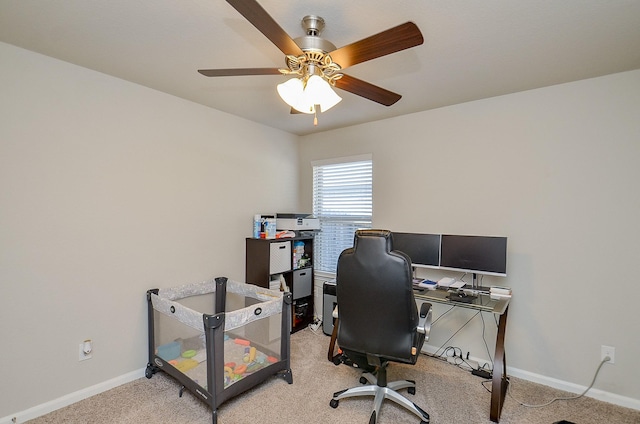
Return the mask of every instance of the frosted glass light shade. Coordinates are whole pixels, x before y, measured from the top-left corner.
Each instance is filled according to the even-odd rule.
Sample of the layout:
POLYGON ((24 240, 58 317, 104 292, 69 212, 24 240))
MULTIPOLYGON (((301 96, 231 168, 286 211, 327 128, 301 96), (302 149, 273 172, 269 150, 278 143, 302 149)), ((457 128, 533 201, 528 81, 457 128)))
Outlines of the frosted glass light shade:
POLYGON ((335 92, 327 81, 318 75, 312 75, 307 82, 302 98, 303 106, 313 111, 315 105, 320 105, 320 111, 325 112, 334 106, 342 100, 335 92))
POLYGON ((342 100, 333 90, 327 81, 317 75, 312 75, 308 80, 305 87, 301 79, 294 78, 278 85, 277 90, 283 101, 293 108, 300 112, 310 114, 315 113, 315 105, 320 105, 320 112, 325 112, 342 100))
POLYGON ((278 93, 284 102, 290 106, 295 108, 300 102, 302 98, 304 86, 302 80, 298 78, 293 78, 278 85, 277 88, 278 93))

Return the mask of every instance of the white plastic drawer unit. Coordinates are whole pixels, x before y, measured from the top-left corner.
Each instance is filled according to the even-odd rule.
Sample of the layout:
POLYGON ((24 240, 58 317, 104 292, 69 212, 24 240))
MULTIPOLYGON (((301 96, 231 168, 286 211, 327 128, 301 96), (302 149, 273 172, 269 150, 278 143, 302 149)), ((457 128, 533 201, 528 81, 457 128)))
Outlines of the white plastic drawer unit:
POLYGON ((307 268, 293 271, 293 300, 298 299, 312 295, 312 275, 313 273, 311 268, 307 268))
POLYGON ((285 241, 283 242, 278 242, 270 243, 270 261, 269 274, 275 274, 290 271, 292 268, 292 258, 291 245, 290 241, 285 241))

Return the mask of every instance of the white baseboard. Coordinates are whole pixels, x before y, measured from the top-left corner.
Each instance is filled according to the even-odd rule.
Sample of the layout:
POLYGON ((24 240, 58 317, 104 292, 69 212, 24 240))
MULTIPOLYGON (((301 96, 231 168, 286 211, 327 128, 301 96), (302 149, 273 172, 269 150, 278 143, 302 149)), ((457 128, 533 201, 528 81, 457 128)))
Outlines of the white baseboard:
MULTIPOLYGON (((511 376, 553 388, 575 394, 579 394, 585 391, 587 387, 545 376, 519 369, 507 366, 507 374, 511 376)), ((587 397, 624 407, 633 409, 640 410, 640 400, 627 397, 608 392, 598 389, 592 388, 584 395, 587 397)), ((434 355, 438 349, 425 343, 422 350, 426 354, 434 355)), ((483 358, 470 357, 471 361, 482 364, 488 361, 483 358)))
POLYGON ((0 418, 0 424, 6 424, 23 423, 74 403, 140 378, 144 376, 146 368, 142 368, 95 385, 69 394, 45 403, 11 415, 9 416, 0 418))
MULTIPOLYGON (((507 366, 507 374, 514 377, 551 387, 557 389, 576 394, 580 394, 586 390, 588 386, 583 386, 548 377, 511 367, 507 366)), ((599 389, 591 388, 584 396, 631 409, 640 410, 640 400, 627 397, 608 392, 599 389)))

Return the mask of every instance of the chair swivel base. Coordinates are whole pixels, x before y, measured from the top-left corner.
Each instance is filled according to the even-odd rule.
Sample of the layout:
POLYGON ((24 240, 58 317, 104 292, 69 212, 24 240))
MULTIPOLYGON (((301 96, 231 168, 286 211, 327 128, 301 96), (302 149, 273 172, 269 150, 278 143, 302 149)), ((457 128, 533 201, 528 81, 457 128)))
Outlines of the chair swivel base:
POLYGON ((415 394, 415 382, 408 380, 401 380, 388 383, 386 387, 378 386, 376 377, 370 373, 364 373, 360 380, 362 383, 369 382, 370 384, 343 390, 335 393, 330 403, 331 408, 337 408, 340 400, 344 398, 366 396, 374 396, 374 407, 370 419, 369 424, 375 424, 377 417, 379 417, 381 407, 384 400, 388 399, 412 412, 421 419, 420 424, 429 424, 430 415, 396 391, 407 388, 410 394, 415 394))

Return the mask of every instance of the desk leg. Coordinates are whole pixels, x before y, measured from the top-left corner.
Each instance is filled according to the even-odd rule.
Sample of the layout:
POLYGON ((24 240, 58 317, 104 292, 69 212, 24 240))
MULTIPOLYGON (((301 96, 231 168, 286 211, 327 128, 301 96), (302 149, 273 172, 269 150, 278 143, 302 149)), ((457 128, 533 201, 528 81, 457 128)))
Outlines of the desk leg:
POLYGON ((506 370, 506 359, 504 345, 508 307, 504 313, 500 315, 496 340, 496 345, 494 355, 494 362, 492 384, 490 415, 491 421, 498 423, 500 418, 501 413, 508 385, 506 370))
POLYGON ((333 362, 335 348, 337 336, 338 322, 338 318, 334 319, 334 324, 329 346, 328 353, 328 361, 333 362))

